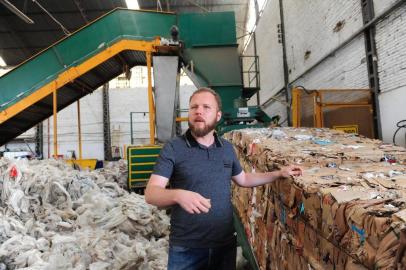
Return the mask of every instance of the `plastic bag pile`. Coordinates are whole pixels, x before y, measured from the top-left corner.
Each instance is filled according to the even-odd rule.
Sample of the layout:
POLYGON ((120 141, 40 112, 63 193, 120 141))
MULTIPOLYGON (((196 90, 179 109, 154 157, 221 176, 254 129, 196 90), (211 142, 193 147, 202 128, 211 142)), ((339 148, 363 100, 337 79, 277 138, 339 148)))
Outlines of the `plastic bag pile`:
POLYGON ((143 196, 125 191, 116 182, 112 182, 106 171, 80 171, 74 170, 62 161, 53 160, 33 161, 22 160, 12 161, 2 158, 0 164, 0 269, 88 269, 93 270, 116 269, 166 269, 169 231, 169 217, 162 211, 145 203, 143 196))

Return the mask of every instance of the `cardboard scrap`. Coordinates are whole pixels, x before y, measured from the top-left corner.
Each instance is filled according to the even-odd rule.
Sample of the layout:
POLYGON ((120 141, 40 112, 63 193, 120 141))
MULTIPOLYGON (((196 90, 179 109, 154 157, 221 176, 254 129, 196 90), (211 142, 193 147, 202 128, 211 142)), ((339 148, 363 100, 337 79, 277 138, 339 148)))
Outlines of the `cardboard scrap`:
POLYGON ((400 244, 399 236, 406 227, 406 149, 379 141, 344 133, 336 130, 308 128, 288 128, 238 130, 225 134, 225 138, 232 142, 242 165, 245 171, 265 172, 274 170, 289 164, 301 165, 305 174, 301 177, 279 180, 265 186, 248 189, 233 185, 233 202, 244 225, 261 269, 406 269, 406 261, 402 260, 406 244, 400 244))

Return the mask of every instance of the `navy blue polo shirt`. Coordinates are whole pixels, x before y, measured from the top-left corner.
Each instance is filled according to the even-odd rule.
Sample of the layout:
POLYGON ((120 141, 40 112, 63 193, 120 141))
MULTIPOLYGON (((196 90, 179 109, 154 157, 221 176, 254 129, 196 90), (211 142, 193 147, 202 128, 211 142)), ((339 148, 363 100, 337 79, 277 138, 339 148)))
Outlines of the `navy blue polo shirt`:
POLYGON ((173 139, 165 144, 155 165, 153 174, 159 175, 169 179, 170 188, 175 189, 183 189, 199 193, 202 196, 211 200, 211 208, 208 213, 194 214, 190 214, 184 210, 177 204, 172 206, 170 244, 180 246, 195 248, 208 248, 217 247, 231 243, 234 239, 233 214, 231 199, 231 177, 241 173, 242 169, 231 143, 222 138, 219 138, 215 133, 215 141, 212 146, 207 147, 198 143, 191 134, 190 129, 183 135, 173 139))

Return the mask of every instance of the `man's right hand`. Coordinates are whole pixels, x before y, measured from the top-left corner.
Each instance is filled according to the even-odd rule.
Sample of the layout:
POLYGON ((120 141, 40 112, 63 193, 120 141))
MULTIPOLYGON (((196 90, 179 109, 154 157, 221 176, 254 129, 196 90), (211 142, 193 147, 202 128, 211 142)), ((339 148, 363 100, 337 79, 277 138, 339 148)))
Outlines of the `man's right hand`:
POLYGON ((205 198, 199 194, 195 192, 184 190, 177 190, 176 202, 186 211, 191 214, 193 214, 208 213, 208 212, 211 207, 210 199, 205 198))

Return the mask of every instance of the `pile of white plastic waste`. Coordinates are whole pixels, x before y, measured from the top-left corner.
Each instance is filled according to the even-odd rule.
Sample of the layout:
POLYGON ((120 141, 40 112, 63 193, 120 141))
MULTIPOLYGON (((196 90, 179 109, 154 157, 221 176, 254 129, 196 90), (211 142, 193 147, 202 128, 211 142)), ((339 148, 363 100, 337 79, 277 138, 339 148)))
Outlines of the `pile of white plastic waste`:
POLYGON ((127 162, 125 159, 121 159, 117 161, 104 162, 104 168, 97 170, 102 174, 103 174, 108 181, 118 183, 119 186, 126 189, 128 186, 128 167, 127 162))
POLYGON ((162 211, 145 203, 143 196, 123 190, 104 173, 97 171, 80 171, 74 170, 62 161, 52 160, 40 161, 36 160, 30 161, 24 160, 12 161, 2 158, 0 162, 0 269, 88 269, 92 270, 113 269, 166 269, 169 227, 169 217, 162 211))

